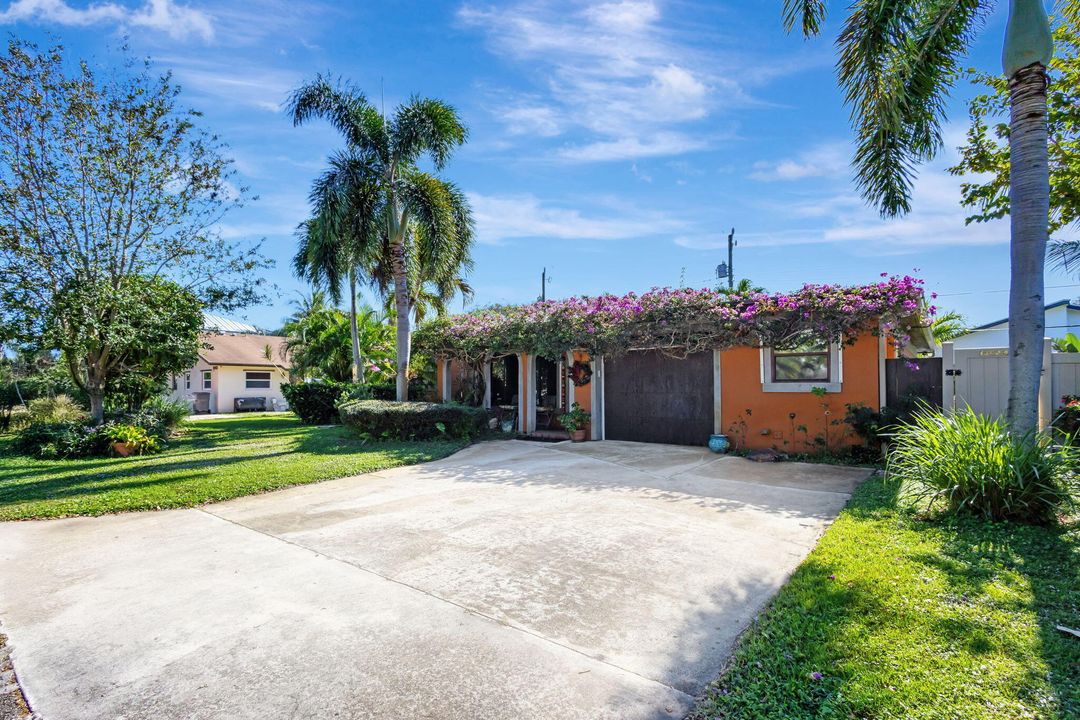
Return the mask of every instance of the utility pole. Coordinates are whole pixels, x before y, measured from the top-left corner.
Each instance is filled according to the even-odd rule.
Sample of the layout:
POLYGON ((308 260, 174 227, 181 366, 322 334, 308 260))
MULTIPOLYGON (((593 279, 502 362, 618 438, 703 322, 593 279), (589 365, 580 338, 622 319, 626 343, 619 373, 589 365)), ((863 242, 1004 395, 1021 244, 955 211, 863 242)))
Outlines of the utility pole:
POLYGON ((542 287, 541 298, 540 298, 542 302, 546 301, 546 288, 547 280, 546 271, 546 267, 544 267, 542 273, 542 287))
POLYGON ((728 237, 728 279, 729 289, 733 289, 734 282, 733 249, 737 243, 734 239, 735 230, 733 227, 728 237))

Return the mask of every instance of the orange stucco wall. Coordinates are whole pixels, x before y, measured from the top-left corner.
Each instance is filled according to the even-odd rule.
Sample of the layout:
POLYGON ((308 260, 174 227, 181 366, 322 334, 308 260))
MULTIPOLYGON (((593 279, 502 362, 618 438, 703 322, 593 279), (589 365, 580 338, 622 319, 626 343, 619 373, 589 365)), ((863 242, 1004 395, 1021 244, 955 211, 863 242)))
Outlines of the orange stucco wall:
POLYGON ((843 349, 843 381, 841 391, 820 397, 808 392, 766 393, 761 382, 760 349, 747 347, 721 352, 721 427, 736 447, 755 449, 771 448, 783 452, 803 452, 822 448, 814 442, 816 437, 823 436, 827 428, 830 448, 834 448, 858 442, 843 421, 848 403, 860 403, 876 409, 880 408, 879 379, 879 338, 867 333, 858 339, 856 343, 843 349))

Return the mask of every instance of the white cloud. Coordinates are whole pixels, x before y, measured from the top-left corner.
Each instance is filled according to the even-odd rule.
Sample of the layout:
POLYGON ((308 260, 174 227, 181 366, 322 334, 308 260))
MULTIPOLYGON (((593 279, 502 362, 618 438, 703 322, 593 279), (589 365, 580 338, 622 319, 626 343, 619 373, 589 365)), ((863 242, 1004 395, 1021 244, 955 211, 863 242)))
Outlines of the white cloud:
POLYGON ((498 244, 508 239, 537 238, 576 240, 616 240, 643 237, 683 230, 686 223, 668 217, 658 212, 629 208, 600 199, 593 203, 594 207, 608 207, 610 213, 586 215, 579 209, 546 205, 533 195, 487 195, 467 193, 476 222, 478 241, 487 244, 498 244))
POLYGON ((677 126, 707 118, 717 102, 720 90, 727 108, 749 101, 741 86, 725 74, 717 59, 696 49, 663 24, 659 5, 651 0, 628 0, 587 4, 551 3, 526 0, 517 4, 486 7, 463 6, 457 15, 464 24, 484 31, 494 52, 525 65, 541 88, 542 100, 532 96, 530 103, 511 101, 495 112, 512 135, 534 134, 546 138, 576 130, 585 137, 556 151, 556 156, 564 160, 596 162, 681 154, 709 144, 703 140, 689 141, 677 126))
POLYGON ((162 65, 170 67, 185 90, 213 98, 223 103, 234 105, 244 105, 269 112, 278 112, 290 91, 301 82, 301 75, 290 70, 277 70, 261 64, 244 61, 226 62, 178 55, 159 58, 162 65))
POLYGON ((140 7, 133 9, 110 2, 91 4, 83 8, 72 7, 64 0, 15 0, 0 15, 0 24, 9 24, 23 21, 53 23, 61 25, 83 27, 110 23, 125 27, 146 28, 163 32, 175 39, 182 39, 194 35, 208 41, 214 37, 214 27, 210 17, 202 11, 168 0, 148 0, 140 7))
POLYGON ((776 181, 791 181, 817 177, 830 177, 839 176, 849 172, 849 160, 850 148, 840 142, 820 145, 793 158, 789 158, 778 161, 761 161, 754 164, 754 171, 748 176, 752 179, 765 182, 776 181))

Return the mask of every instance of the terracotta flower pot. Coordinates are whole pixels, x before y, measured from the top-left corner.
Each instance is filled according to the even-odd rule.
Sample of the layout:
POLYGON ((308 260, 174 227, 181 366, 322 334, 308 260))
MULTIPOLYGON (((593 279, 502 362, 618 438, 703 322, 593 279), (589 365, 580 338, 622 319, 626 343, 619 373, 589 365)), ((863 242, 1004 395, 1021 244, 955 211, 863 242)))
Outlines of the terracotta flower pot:
POLYGON ((110 446, 115 454, 121 457, 129 457, 134 451, 134 447, 131 443, 121 442, 115 442, 110 446))
POLYGON ((586 439, 586 431, 583 429, 579 429, 570 432, 570 437, 572 442, 584 442, 586 439))

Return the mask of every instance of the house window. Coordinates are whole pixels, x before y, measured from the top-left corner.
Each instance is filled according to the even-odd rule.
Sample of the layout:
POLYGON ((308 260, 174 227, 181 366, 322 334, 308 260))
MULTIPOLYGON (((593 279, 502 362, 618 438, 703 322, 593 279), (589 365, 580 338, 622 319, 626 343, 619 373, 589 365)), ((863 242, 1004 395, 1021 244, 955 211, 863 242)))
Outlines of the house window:
POLYGON ((245 380, 246 388, 251 389, 263 388, 267 389, 271 387, 271 373, 259 371, 245 371, 245 380))
POLYGON ((191 373, 189 372, 185 374, 185 389, 190 390, 191 388, 191 373))
POLYGON ((202 375, 203 379, 203 389, 208 390, 212 388, 212 371, 203 371, 202 375))
POLYGON ((772 383, 788 382, 828 382, 830 378, 830 355, 828 343, 811 341, 790 349, 780 350, 774 349, 771 354, 771 362, 772 383))
POLYGON ((827 393, 840 392, 843 380, 843 353, 839 344, 809 340, 805 342, 778 348, 761 348, 761 379, 763 392, 794 393, 810 392, 817 388, 823 388, 827 393))
POLYGON ((174 374, 171 379, 171 382, 172 390, 175 391, 178 389, 178 383, 177 378, 174 374))

